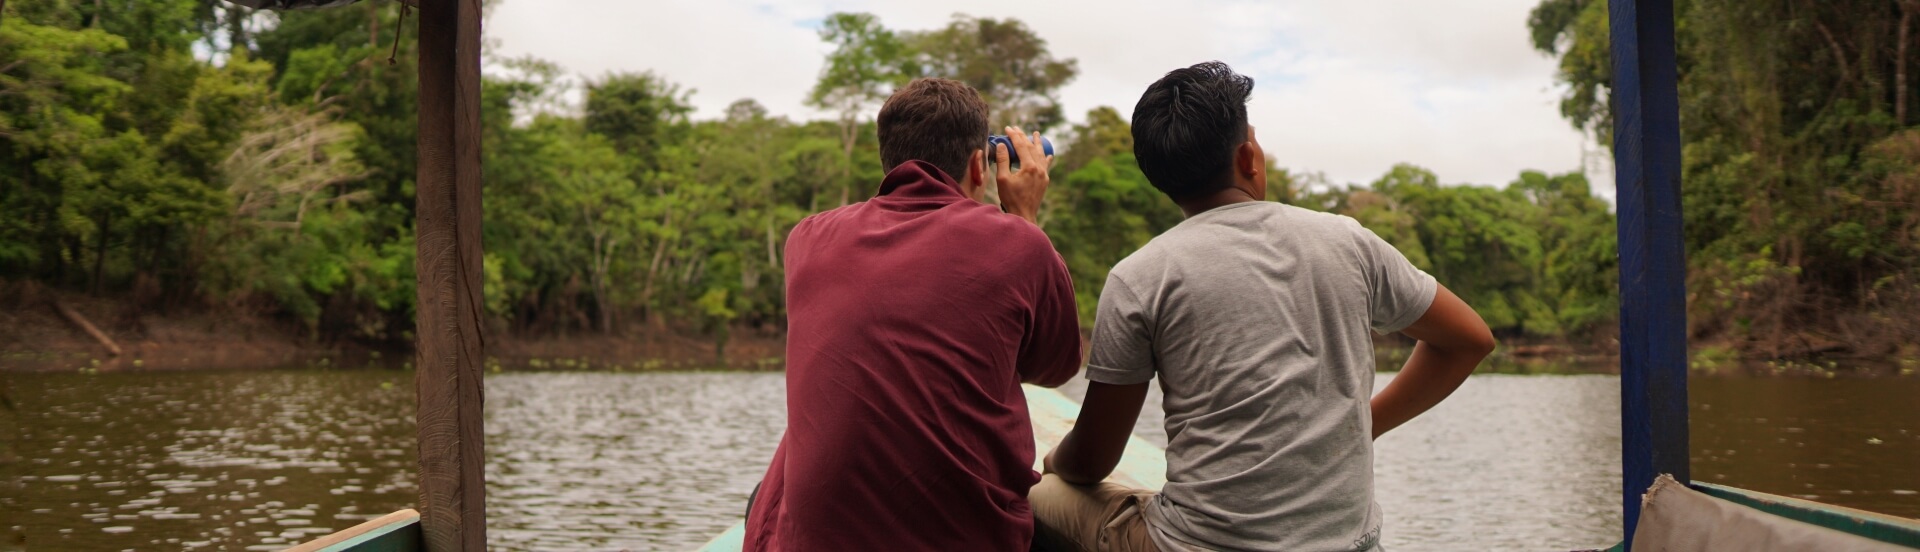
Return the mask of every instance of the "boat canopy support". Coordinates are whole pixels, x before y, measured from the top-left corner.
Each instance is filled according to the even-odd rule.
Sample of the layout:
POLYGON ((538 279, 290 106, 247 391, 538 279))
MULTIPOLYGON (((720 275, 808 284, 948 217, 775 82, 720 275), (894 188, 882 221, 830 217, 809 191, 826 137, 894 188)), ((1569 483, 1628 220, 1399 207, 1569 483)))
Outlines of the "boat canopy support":
POLYGON ((419 465, 419 507, 425 547, 428 551, 486 550, 482 366, 483 362, 482 301, 480 64, 481 0, 420 0, 418 24, 418 170, 416 184, 416 385, 419 465))
POLYGON ((1668 474, 1683 484, 1689 481, 1687 320, 1685 306, 1685 267, 1680 188, 1681 163, 1673 0, 1612 0, 1609 5, 1613 83, 1611 90, 1617 196, 1621 311, 1620 319, 1624 542, 1631 544, 1640 515, 1642 498, 1659 474, 1668 474))

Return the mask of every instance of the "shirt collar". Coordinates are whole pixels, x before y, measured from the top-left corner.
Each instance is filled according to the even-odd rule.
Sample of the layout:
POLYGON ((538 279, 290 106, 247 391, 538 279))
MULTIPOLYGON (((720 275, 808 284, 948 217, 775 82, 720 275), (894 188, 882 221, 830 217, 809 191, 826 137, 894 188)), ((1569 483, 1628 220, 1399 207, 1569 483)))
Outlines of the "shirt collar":
POLYGON ((943 200, 948 201, 964 198, 960 185, 950 176, 939 168, 930 163, 919 160, 911 160, 897 166, 886 175, 879 188, 876 198, 895 198, 905 200, 943 200))

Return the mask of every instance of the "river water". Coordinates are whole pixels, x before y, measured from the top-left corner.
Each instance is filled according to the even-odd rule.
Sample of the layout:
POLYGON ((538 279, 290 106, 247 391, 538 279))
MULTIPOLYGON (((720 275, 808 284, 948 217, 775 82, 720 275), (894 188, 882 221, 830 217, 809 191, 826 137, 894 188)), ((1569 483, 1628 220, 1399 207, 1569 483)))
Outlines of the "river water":
MULTIPOLYGON (((412 373, 392 370, 271 370, 234 372, 87 374, 0 374, 13 408, 0 410, 0 550, 275 550, 413 504, 412 373)), ((487 376, 489 542, 501 550, 688 550, 737 520, 746 495, 761 475, 784 426, 783 378, 779 373, 507 373, 487 376)), ((1618 378, 1606 375, 1481 375, 1473 376, 1449 401, 1378 442, 1376 477, 1388 546, 1413 550, 1561 550, 1612 545, 1620 533, 1618 378)), ((1847 379, 1726 376, 1692 379, 1694 477, 1708 481, 1911 517, 1920 511, 1920 378, 1847 379)), ((1158 409, 1149 407, 1137 429, 1144 439, 1164 444, 1158 409)), ((1064 390, 1077 398, 1079 383, 1064 390)))

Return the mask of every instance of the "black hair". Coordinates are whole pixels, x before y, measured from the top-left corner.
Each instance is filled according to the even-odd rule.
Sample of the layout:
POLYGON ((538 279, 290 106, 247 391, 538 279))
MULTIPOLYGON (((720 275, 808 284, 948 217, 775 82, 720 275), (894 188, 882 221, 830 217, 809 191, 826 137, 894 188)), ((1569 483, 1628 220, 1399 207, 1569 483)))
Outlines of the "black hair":
POLYGON ((1206 196, 1231 186, 1231 172, 1236 148, 1247 139, 1247 104, 1254 84, 1251 78, 1234 72, 1228 65, 1217 61, 1209 61, 1170 72, 1149 87, 1136 105, 1132 117, 1133 148, 1140 168, 1154 186, 1177 202, 1206 196))

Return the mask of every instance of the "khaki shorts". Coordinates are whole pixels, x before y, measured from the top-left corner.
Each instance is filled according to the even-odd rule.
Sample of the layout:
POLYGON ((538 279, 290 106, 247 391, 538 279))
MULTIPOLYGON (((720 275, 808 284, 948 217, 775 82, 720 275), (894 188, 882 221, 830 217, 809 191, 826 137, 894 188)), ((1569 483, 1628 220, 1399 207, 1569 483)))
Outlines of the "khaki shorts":
POLYGON ((1143 510, 1156 493, 1108 482, 1086 487, 1067 483, 1049 473, 1029 491, 1029 501, 1036 520, 1034 550, 1088 552, 1159 552, 1152 540, 1143 510))

